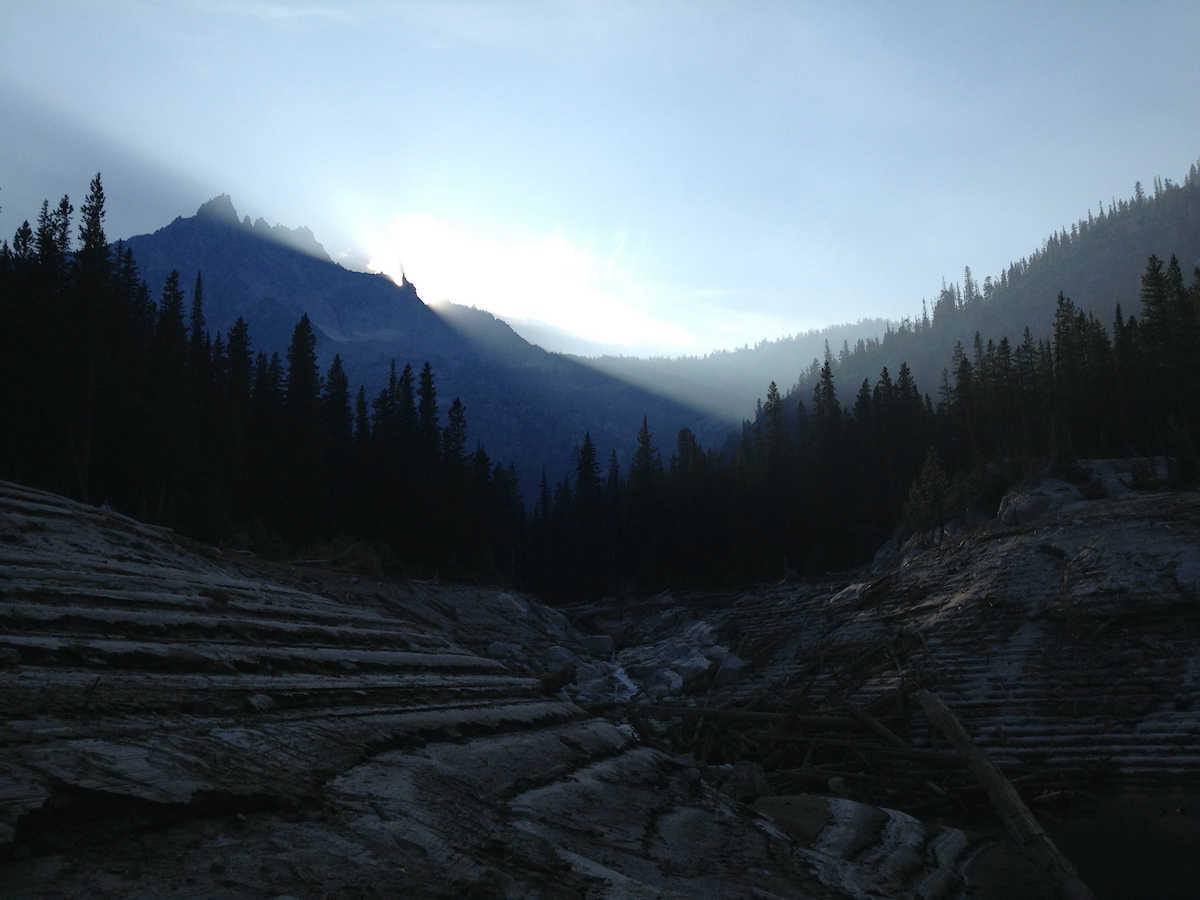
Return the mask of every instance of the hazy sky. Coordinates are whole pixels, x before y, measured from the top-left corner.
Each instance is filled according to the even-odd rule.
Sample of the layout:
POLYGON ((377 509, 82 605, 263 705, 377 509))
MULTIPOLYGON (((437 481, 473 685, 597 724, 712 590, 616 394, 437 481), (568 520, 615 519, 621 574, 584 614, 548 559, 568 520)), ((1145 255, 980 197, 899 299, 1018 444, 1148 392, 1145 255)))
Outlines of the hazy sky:
POLYGON ((862 317, 909 315, 968 264, 979 280, 1031 251, 1048 234, 1159 175, 1179 181, 1200 154, 1200 3, 1050 3, 492 2, 332 3, 113 1, 5 4, 0 33, 0 236, 67 192, 78 207, 95 170, 104 172, 110 238, 151 231, 227 191, 241 214, 311 228, 331 255, 398 275, 401 263, 423 296, 486 308, 506 318, 542 320, 590 339, 663 352, 703 352, 862 317))

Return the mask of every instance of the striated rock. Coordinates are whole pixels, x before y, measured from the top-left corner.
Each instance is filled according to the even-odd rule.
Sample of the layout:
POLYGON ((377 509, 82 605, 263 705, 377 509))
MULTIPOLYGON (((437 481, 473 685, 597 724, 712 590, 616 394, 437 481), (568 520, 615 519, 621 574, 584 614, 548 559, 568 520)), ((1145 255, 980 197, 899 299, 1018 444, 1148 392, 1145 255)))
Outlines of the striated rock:
POLYGON ((1009 489, 1002 498, 997 514, 998 520, 1008 525, 1030 525, 1048 518, 1062 508, 1064 504, 1082 499, 1082 495, 1078 488, 1071 484, 1057 479, 1031 479, 1020 482, 1009 489))
MULTIPOLYGON (((457 896, 865 897, 1049 897, 1047 885, 988 824, 987 800, 908 699, 918 686, 935 690, 1051 830, 1106 806, 1102 786, 1168 785, 1171 798, 1134 807, 1139 834, 1191 834, 1200 749, 1200 495, 1125 491, 1105 499, 1049 502, 1027 526, 993 521, 932 545, 915 542, 882 571, 717 594, 678 595, 660 608, 605 612, 614 634, 648 636, 604 660, 564 616, 512 591, 367 578, 271 563, 193 543, 170 532, 34 491, 0 483, 0 873, 11 896, 355 896, 434 897, 457 896), (549 684, 565 669, 576 684, 549 684)), ((1135 872, 1145 840, 1105 854, 1135 872)), ((1067 836, 1054 838, 1068 856, 1090 846, 1067 836)))
POLYGON ((0 533, 34 538, 0 542, 0 650, 9 664, 0 669, 0 868, 5 896, 396 897, 498 896, 835 897, 793 840, 697 775, 695 764, 640 744, 629 725, 589 716, 519 667, 589 658, 576 669, 613 696, 636 689, 620 669, 589 655, 564 617, 526 597, 486 589, 393 582, 274 564, 192 543, 171 533, 43 493, 0 483, 0 533))
MULTIPOLYGON (((967 817, 960 830, 986 823, 1003 834, 981 787, 915 705, 913 694, 920 686, 935 691, 1014 786, 1085 879, 1106 896, 1125 896, 1147 878, 1172 885, 1159 896, 1189 896, 1192 891, 1176 850, 1196 836, 1195 819, 1158 812, 1200 807, 1200 494, 1169 492, 1079 493, 1039 482, 1012 493, 1041 503, 1028 525, 986 522, 935 542, 916 534, 886 568, 827 579, 756 587, 725 596, 676 594, 677 607, 655 614, 655 643, 621 652, 644 655, 705 628, 749 663, 738 680, 699 679, 672 699, 638 707, 661 726, 657 740, 668 750, 694 752, 703 773, 739 760, 759 764, 772 793, 788 796, 801 787, 922 819, 967 817)), ((972 897, 1049 896, 1047 884, 1016 859, 1014 846, 1001 839, 975 862, 972 897)), ((851 854, 850 875, 869 886, 883 858, 851 854)), ((832 869, 822 870, 829 884, 850 890, 832 869)), ((891 827, 905 832, 907 820, 882 813, 891 827)), ((864 897, 909 895, 871 888, 864 897)))
POLYGON ((487 645, 486 651, 488 655, 494 658, 511 658, 517 660, 524 660, 525 656, 524 652, 520 644, 502 641, 493 641, 487 645))
POLYGON ((275 702, 270 696, 261 693, 257 693, 250 696, 246 699, 246 705, 249 710, 255 712, 267 712, 275 706, 275 702))

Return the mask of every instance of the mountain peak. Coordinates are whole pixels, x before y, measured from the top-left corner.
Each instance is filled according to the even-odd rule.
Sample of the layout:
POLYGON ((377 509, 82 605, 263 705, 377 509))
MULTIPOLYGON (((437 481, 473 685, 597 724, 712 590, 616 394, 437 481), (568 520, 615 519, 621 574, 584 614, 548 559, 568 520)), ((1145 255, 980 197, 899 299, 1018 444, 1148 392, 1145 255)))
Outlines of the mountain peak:
POLYGON ((197 216, 206 217, 234 223, 239 223, 238 217, 229 194, 222 194, 211 199, 200 206, 197 212, 197 216))
POLYGON ((197 217, 244 227, 252 231, 260 237, 291 248, 325 261, 331 261, 323 246, 318 242, 310 229, 304 226, 294 229, 278 224, 272 226, 261 216, 253 224, 248 216, 240 220, 229 194, 221 194, 202 204, 197 211, 197 217))

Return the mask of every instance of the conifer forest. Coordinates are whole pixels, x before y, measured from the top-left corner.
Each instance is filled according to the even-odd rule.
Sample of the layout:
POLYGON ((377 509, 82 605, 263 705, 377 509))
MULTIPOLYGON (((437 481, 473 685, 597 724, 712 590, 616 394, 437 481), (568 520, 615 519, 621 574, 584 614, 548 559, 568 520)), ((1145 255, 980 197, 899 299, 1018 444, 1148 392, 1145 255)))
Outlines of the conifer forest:
MULTIPOLYGON (((1063 294, 1040 297, 1049 330, 1018 326, 1019 339, 980 331, 942 360, 938 383, 918 384, 908 363, 847 383, 846 373, 868 361, 869 346, 827 357, 785 394, 772 382, 763 401, 724 448, 702 448, 689 428, 666 436, 644 419, 628 466, 583 435, 574 471, 560 481, 543 474, 538 496, 521 497, 517 469, 467 440, 468 410, 460 398, 438 397, 436 372, 423 359, 394 360, 386 387, 374 396, 349 382, 339 357, 321 370, 308 316, 297 321, 285 357, 256 348, 252 320, 216 334, 205 325, 204 272, 173 273, 161 286, 144 283, 132 252, 104 235, 105 197, 99 174, 77 213, 68 197, 43 207, 0 251, 0 478, 51 490, 200 538, 286 557, 313 547, 372 542, 383 564, 419 576, 509 582, 555 602, 684 587, 703 588, 841 570, 864 562, 899 529, 926 530, 968 512, 993 515, 1007 486, 1047 469, 1069 479, 1078 459, 1166 455, 1178 484, 1195 484, 1200 428, 1200 267, 1188 273, 1168 248, 1146 260, 1139 289, 1121 300, 1111 321, 1081 309, 1063 294)), ((1059 236, 997 283, 943 296, 930 319, 888 336, 926 355, 939 318, 997 322, 997 306, 1067 244, 1089 239, 1087 227, 1059 236)), ((1183 185, 1167 184, 1110 210, 1112 220, 1198 192, 1194 175, 1183 185)), ((1035 318, 1025 299, 1015 310, 1035 318)))

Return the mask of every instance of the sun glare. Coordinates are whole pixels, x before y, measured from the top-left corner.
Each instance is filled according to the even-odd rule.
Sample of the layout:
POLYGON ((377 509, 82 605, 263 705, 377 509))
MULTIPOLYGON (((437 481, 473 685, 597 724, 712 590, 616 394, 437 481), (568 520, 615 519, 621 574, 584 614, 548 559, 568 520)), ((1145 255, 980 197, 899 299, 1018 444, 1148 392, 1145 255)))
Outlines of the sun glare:
POLYGON ((544 235, 515 235, 502 238, 485 237, 426 215, 405 215, 363 239, 371 270, 383 272, 397 281, 405 274, 427 302, 448 300, 456 304, 481 307, 505 319, 540 321, 596 343, 647 346, 661 353, 682 353, 694 345, 698 337, 686 328, 660 319, 648 313, 647 296, 654 288, 641 284, 622 262, 620 240, 606 254, 574 242, 560 232, 544 235))

